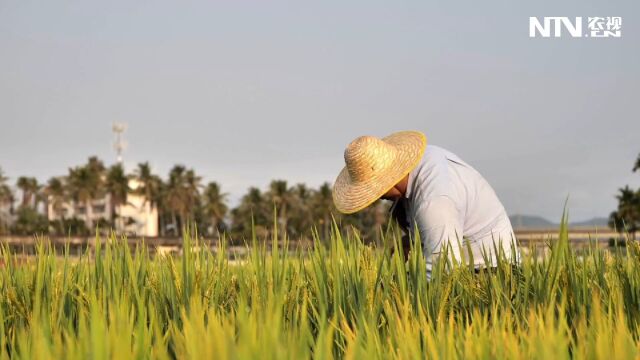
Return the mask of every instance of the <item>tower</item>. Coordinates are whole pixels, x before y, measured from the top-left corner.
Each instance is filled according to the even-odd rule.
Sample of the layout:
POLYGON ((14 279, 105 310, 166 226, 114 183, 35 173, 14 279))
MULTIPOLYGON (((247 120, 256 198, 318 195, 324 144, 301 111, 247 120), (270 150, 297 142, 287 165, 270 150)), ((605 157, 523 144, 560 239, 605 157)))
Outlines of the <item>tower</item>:
POLYGON ((128 126, 124 123, 113 123, 112 130, 115 136, 115 140, 113 145, 117 155, 117 162, 122 164, 123 160, 122 153, 126 147, 126 143, 123 139, 123 134, 128 126))

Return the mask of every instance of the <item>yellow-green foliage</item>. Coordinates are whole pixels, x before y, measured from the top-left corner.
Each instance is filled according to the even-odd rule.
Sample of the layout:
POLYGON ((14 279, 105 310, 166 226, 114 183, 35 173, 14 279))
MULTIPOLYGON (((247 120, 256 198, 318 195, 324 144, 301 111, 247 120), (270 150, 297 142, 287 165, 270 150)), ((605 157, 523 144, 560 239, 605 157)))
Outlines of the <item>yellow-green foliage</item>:
MULTIPOLYGON (((251 358, 267 359, 396 358, 410 359, 537 358, 542 359, 583 358, 631 359, 640 357, 639 338, 640 304, 640 248, 633 243, 624 251, 609 253, 594 248, 578 255, 567 245, 566 228, 561 229, 561 239, 544 259, 526 256, 521 268, 513 268, 504 260, 496 271, 476 274, 467 267, 448 268, 444 261, 437 266, 429 282, 421 253, 415 250, 406 264, 397 253, 365 245, 356 237, 346 238, 335 229, 328 245, 318 241, 311 251, 282 251, 289 246, 284 238, 269 252, 265 243, 254 238, 247 259, 230 264, 225 255, 224 243, 211 252, 195 236, 185 235, 183 256, 149 256, 144 245, 131 252, 123 240, 97 239, 99 246, 79 258, 55 253, 44 239, 38 244, 36 255, 23 264, 5 246, 2 250, 4 267, 0 268, 0 358, 75 358, 79 359, 170 358, 214 359, 251 358)), ((384 241, 394 244, 398 240, 390 234, 384 241)))

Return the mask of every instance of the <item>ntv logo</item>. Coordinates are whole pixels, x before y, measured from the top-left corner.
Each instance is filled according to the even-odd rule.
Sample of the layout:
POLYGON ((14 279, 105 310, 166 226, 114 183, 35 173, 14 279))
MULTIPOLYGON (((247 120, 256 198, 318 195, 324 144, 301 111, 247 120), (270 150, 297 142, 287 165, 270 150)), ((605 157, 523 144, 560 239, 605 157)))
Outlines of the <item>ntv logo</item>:
POLYGON ((551 37, 553 32, 553 37, 561 37, 563 33, 563 29, 572 37, 621 37, 622 17, 587 17, 587 26, 589 30, 587 33, 583 33, 583 17, 576 17, 573 21, 568 17, 543 17, 541 22, 537 17, 529 17, 529 37, 537 37, 538 35, 545 38, 551 37))

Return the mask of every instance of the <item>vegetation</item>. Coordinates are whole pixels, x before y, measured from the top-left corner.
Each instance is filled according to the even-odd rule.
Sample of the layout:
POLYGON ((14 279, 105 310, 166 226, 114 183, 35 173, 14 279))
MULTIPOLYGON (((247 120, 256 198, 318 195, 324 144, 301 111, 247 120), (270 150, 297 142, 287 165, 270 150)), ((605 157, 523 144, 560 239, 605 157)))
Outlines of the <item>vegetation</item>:
POLYGON ((93 222, 92 217, 93 207, 91 202, 104 196, 104 177, 105 168, 103 163, 95 157, 90 157, 86 165, 69 169, 69 174, 67 178, 68 185, 67 187, 69 198, 74 201, 77 205, 84 206, 78 208, 79 211, 87 214, 88 219, 86 222, 88 228, 93 228, 93 222))
POLYGON ((316 239, 313 249, 286 251, 289 241, 276 230, 280 224, 275 218, 270 244, 254 236, 246 260, 232 263, 225 256, 224 240, 213 252, 192 233, 184 233, 184 252, 181 257, 151 256, 143 245, 131 252, 123 240, 97 238, 96 251, 75 259, 66 254, 58 258, 45 238, 38 244, 36 256, 23 262, 5 246, 1 251, 4 264, 0 272, 0 358, 258 358, 265 359, 296 358, 529 358, 637 358, 640 354, 640 247, 634 243, 624 252, 610 254, 593 247, 579 257, 568 247, 566 225, 547 257, 525 256, 522 267, 514 268, 502 258, 496 271, 473 272, 469 267, 439 261, 428 282, 421 251, 412 251, 407 262, 388 248, 400 246, 396 230, 392 229, 382 236, 385 248, 365 245, 357 233, 342 233, 334 225, 329 245, 316 239))
POLYGON ((40 187, 36 179, 32 177, 28 177, 20 176, 17 181, 17 187, 21 190, 22 194, 22 200, 21 207, 35 206, 39 198, 37 195, 40 187))
MULTIPOLYGON (((97 157, 90 157, 86 164, 70 168, 67 175, 53 177, 42 187, 35 178, 20 177, 16 183, 22 194, 21 208, 29 208, 33 211, 22 211, 26 215, 43 208, 56 214, 48 225, 42 226, 41 218, 37 218, 38 223, 26 224, 34 216, 22 216, 22 229, 38 229, 37 234, 62 235, 89 235, 97 225, 104 229, 115 228, 122 229, 129 219, 120 219, 118 208, 128 203, 131 195, 141 196, 145 203, 158 209, 158 223, 161 236, 182 236, 180 230, 187 224, 195 224, 198 232, 214 239, 222 232, 228 232, 237 244, 250 237, 252 228, 261 236, 270 236, 273 208, 279 208, 278 231, 287 233, 294 239, 310 239, 312 226, 317 226, 321 238, 328 238, 331 220, 335 218, 348 230, 352 226, 367 230, 360 235, 367 242, 380 240, 374 229, 388 221, 388 205, 379 203, 355 215, 342 216, 334 208, 330 185, 326 182, 316 189, 310 188, 303 184, 289 185, 285 180, 273 180, 265 192, 252 187, 233 210, 229 208, 227 195, 217 182, 203 183, 202 177, 193 170, 181 165, 176 165, 170 169, 166 180, 153 173, 149 163, 140 163, 132 174, 127 174, 119 163, 108 167, 97 157), (93 202, 107 197, 111 198, 108 214, 94 222, 93 202), (74 206, 76 214, 87 215, 88 221, 66 213, 65 204, 74 206), (130 179, 135 180, 137 186, 131 188, 130 179)), ((13 204, 14 199, 6 177, 0 175, 0 211, 4 204, 13 204)), ((7 216, 0 213, 0 235, 9 231, 7 216)))
POLYGON ((228 209, 226 202, 227 193, 222 193, 218 183, 214 182, 210 182, 206 187, 203 194, 203 198, 205 214, 209 217, 209 223, 211 228, 207 229, 207 233, 217 233, 225 230, 224 222, 228 209))
MULTIPOLYGON (((635 233, 640 230, 640 189, 634 190, 627 185, 623 188, 620 188, 617 196, 618 202, 618 207, 616 211, 612 212, 609 218, 609 224, 612 228, 616 228, 621 232, 629 232, 635 240, 635 233)), ((640 155, 639 155, 633 168, 633 172, 640 171, 640 155)))
MULTIPOLYGON (((131 191, 129 187, 129 177, 125 173, 124 167, 120 164, 116 164, 110 167, 106 175, 105 188, 106 191, 110 196, 112 208, 111 209, 111 217, 117 221, 115 222, 121 222, 124 220, 119 218, 119 208, 127 203, 128 195, 131 191)), ((118 228, 123 228, 122 224, 116 224, 118 228)))
MULTIPOLYGON (((271 220, 275 206, 279 209, 278 231, 287 233, 292 239, 310 239, 312 227, 317 227, 320 238, 328 239, 332 218, 339 222, 345 232, 353 227, 360 229, 363 242, 380 242, 379 234, 374 230, 388 221, 388 204, 379 202, 356 214, 343 216, 336 211, 333 204, 330 184, 325 183, 316 188, 310 188, 303 184, 290 185, 284 180, 273 180, 265 191, 255 187, 250 188, 235 208, 230 209, 227 195, 216 181, 203 184, 203 179, 194 170, 181 165, 176 165, 170 169, 166 180, 154 173, 148 163, 140 163, 130 175, 118 163, 107 168, 98 157, 90 157, 86 164, 70 168, 66 176, 53 177, 43 186, 33 177, 19 177, 15 183, 21 194, 18 208, 44 209, 45 219, 49 210, 61 215, 43 227, 42 217, 35 216, 34 211, 14 211, 14 204, 16 199, 9 185, 8 179, 0 169, 0 234, 13 233, 23 234, 27 231, 37 229, 39 234, 62 235, 89 235, 97 225, 104 229, 115 227, 121 229, 130 219, 120 219, 118 208, 127 204, 130 195, 142 196, 144 202, 158 209, 158 225, 160 236, 182 236, 181 230, 187 224, 194 224, 199 233, 211 238, 217 238, 221 232, 227 232, 233 241, 240 243, 251 236, 252 230, 262 237, 271 236, 271 220), (92 222, 93 201, 104 199, 107 195, 112 200, 108 222, 104 217, 92 222), (85 221, 77 217, 65 215, 64 206, 72 200, 77 214, 88 214, 89 220, 85 221), (136 188, 130 188, 130 179, 136 180, 136 188)), ((621 232, 628 232, 633 239, 640 228, 640 189, 635 190, 627 186, 619 189, 617 210, 611 213, 609 225, 621 232)), ((640 171, 640 154, 632 171, 640 171)))
POLYGON ((14 234, 31 236, 34 234, 39 234, 47 231, 49 224, 47 218, 30 207, 21 206, 17 211, 16 220, 11 229, 14 234))
POLYGON ((10 224, 8 216, 13 210, 13 204, 15 200, 13 193, 8 183, 9 177, 8 179, 3 172, 0 168, 0 235, 8 232, 10 224))

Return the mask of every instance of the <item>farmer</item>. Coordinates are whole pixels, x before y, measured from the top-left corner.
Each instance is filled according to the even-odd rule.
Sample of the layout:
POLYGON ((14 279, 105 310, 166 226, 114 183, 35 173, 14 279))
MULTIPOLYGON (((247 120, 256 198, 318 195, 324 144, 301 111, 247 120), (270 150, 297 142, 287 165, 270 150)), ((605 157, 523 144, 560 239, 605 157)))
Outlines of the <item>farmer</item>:
POLYGON ((497 266, 497 252, 502 252, 505 258, 515 263, 521 261, 510 221, 504 208, 494 191, 484 178, 473 168, 451 152, 433 145, 427 146, 425 134, 417 131, 401 131, 380 139, 372 136, 361 136, 352 141, 347 147, 344 154, 346 165, 336 179, 333 189, 333 199, 338 211, 348 214, 362 210, 379 199, 394 201, 391 209, 392 215, 408 237, 403 237, 403 246, 407 246, 418 229, 429 277, 437 256, 446 251, 449 257, 460 263, 473 261, 475 270, 497 266))

